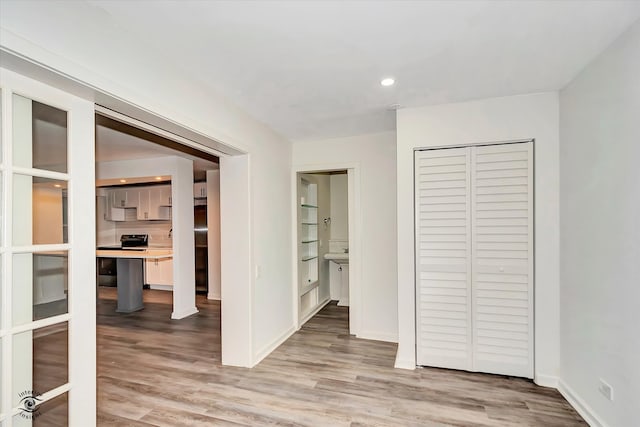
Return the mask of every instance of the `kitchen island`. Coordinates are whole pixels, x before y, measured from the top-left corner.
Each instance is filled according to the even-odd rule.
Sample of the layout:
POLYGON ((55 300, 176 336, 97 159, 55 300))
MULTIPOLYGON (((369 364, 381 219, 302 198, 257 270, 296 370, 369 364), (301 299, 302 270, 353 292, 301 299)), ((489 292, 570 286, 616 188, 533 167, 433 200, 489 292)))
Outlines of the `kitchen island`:
POLYGON ((173 250, 166 248, 136 248, 134 249, 100 249, 96 250, 96 257, 116 258, 117 266, 117 307, 116 311, 122 313, 128 313, 144 309, 142 293, 144 284, 143 262, 147 259, 165 259, 173 257, 173 250))

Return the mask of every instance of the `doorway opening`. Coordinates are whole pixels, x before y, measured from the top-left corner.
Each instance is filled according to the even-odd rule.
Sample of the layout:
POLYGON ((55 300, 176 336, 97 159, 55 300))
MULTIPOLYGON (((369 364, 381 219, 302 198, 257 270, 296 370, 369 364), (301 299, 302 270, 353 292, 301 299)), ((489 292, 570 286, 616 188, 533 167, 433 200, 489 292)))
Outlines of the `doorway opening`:
POLYGON ((109 413, 109 396, 119 393, 118 387, 102 378, 115 376, 110 367, 115 364, 129 377, 135 375, 124 362, 124 357, 136 360, 136 372, 144 368, 142 360, 157 366, 170 366, 175 360, 181 340, 183 349, 195 335, 208 344, 202 346, 210 363, 221 364, 220 267, 219 169, 217 156, 195 150, 164 137, 96 113, 95 124, 96 146, 96 214, 97 310, 98 412, 104 416, 118 415, 109 413))
POLYGON ((296 290, 295 294, 297 323, 299 328, 314 317, 314 323, 320 322, 327 318, 344 323, 351 334, 357 334, 353 327, 354 302, 357 302, 357 282, 354 278, 353 262, 354 236, 356 232, 354 201, 354 169, 299 170, 295 172, 296 239, 296 290))

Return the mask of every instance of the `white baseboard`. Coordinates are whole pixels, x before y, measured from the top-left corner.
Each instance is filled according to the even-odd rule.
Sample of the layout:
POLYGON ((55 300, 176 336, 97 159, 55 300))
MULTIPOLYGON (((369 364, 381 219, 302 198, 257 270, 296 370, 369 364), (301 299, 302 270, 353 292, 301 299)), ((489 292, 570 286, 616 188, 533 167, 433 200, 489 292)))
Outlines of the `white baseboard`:
POLYGON ((195 307, 179 312, 174 311, 171 316, 171 319, 177 320, 182 319, 197 313, 199 312, 197 308, 195 307))
POLYGON ((331 302, 331 298, 326 298, 325 300, 318 304, 314 310, 309 313, 299 322, 298 329, 300 329, 300 327, 314 316, 328 304, 331 302))
POLYGON ((386 333, 382 332, 369 331, 366 331, 356 334, 357 338, 373 340, 397 343, 398 339, 397 334, 386 333))
POLYGON ((595 413, 589 405, 585 403, 583 399, 563 381, 560 379, 558 382, 558 390, 569 403, 582 417, 591 427, 608 427, 595 413))
POLYGON ((540 386, 552 388, 558 388, 558 378, 555 376, 548 375, 542 374, 535 374, 534 377, 534 383, 540 386))
POLYGON ((416 368, 415 360, 406 360, 396 357, 396 361, 395 362, 394 367, 400 369, 415 370, 416 368))
POLYGON ((169 291, 173 291, 173 285, 149 285, 149 288, 153 290, 169 291))
POLYGON ((217 294, 208 294, 207 297, 208 300, 221 300, 221 295, 217 294))
POLYGON ((256 366, 258 364, 267 356, 288 339, 292 335, 296 332, 296 328, 293 325, 289 328, 282 334, 271 343, 265 346, 260 350, 256 353, 252 366, 256 366))

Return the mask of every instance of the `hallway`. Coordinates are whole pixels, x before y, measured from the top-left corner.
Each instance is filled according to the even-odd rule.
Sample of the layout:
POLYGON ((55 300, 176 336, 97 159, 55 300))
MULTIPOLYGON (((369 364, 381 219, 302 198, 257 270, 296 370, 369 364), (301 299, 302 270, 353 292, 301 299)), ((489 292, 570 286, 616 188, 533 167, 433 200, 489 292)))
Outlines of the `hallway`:
POLYGON ((393 368, 396 344, 352 338, 347 332, 347 309, 330 304, 253 370, 220 366, 220 303, 198 297, 199 314, 180 321, 169 320, 171 305, 167 294, 160 291, 145 291, 145 310, 127 315, 115 315, 115 288, 101 288, 98 309, 98 424, 111 426, 278 425, 341 426, 371 425, 388 426, 410 425, 433 426, 449 425, 502 426, 521 425, 568 426, 585 424, 556 390, 539 387, 527 380, 438 369, 399 370, 393 368))

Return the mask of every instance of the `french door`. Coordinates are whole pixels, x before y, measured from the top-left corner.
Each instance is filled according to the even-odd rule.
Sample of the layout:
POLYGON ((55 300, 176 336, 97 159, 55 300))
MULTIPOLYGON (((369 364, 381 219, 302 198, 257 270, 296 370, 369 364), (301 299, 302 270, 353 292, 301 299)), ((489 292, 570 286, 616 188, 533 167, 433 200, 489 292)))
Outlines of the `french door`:
POLYGON ((7 70, 0 69, 1 110, 0 191, 0 253, 1 263, 0 286, 0 358, 2 363, 0 395, 0 422, 2 427, 37 426, 95 425, 96 411, 95 308, 94 108, 92 103, 7 70))
POLYGON ((416 325, 417 363, 423 365, 526 377, 533 378, 533 142, 416 151, 415 156, 416 325))

